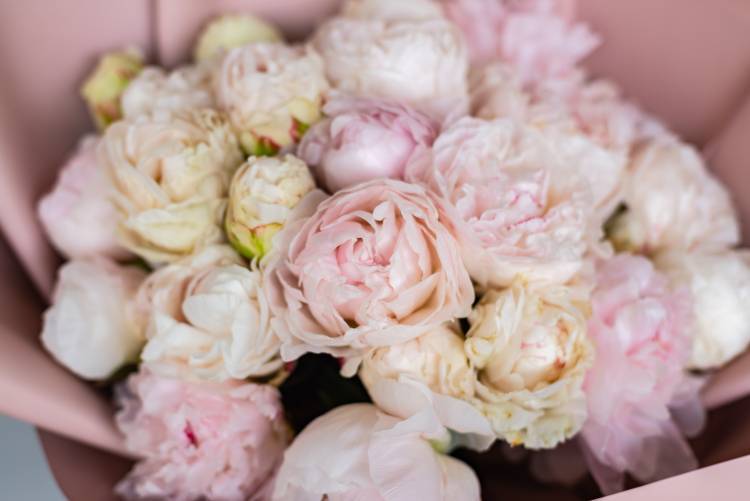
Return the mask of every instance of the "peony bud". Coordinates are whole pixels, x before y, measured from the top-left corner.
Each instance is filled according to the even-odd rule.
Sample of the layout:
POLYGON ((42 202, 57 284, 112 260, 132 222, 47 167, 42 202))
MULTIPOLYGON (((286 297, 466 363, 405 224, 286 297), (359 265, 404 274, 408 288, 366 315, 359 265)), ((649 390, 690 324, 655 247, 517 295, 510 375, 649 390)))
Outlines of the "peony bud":
POLYGON ((275 27, 252 15, 225 15, 215 19, 206 26, 200 36, 194 50, 194 57, 197 62, 205 61, 226 50, 257 42, 276 42, 282 40, 282 36, 275 27))
POLYGON ((250 259, 261 258, 270 251, 272 238, 281 228, 292 209, 306 194, 315 188, 312 176, 306 164, 292 155, 287 155, 282 158, 252 157, 237 171, 230 185, 229 205, 226 216, 226 230, 230 242, 237 252, 250 259))
POLYGON ((655 262, 657 268, 665 273, 674 287, 688 289, 693 295, 695 319, 692 330, 693 344, 689 367, 697 369, 718 368, 744 351, 750 343, 750 263, 750 253, 746 251, 734 251, 729 250, 712 253, 693 253, 667 252, 656 255, 655 262))
POLYGON ((115 52, 104 55, 99 61, 94 71, 86 80, 81 90, 82 96, 86 102, 98 128, 102 130, 115 121, 119 120, 122 116, 122 112, 120 100, 121 96, 131 81, 139 74, 143 67, 143 57, 138 50, 132 49, 124 51, 115 52))

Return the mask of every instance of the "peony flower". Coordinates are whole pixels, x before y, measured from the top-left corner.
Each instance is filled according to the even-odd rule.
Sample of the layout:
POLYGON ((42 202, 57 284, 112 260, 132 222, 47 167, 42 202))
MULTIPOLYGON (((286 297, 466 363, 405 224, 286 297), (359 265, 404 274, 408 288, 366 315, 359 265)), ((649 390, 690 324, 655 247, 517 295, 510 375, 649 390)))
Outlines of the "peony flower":
POLYGON ((99 60, 97 66, 84 83, 81 89, 81 94, 88 106, 91 115, 94 119, 98 129, 103 130, 123 116, 120 104, 120 97, 133 79, 139 74, 143 67, 143 57, 139 50, 131 49, 106 54, 99 60))
POLYGON ((289 439, 279 392, 271 386, 237 382, 221 384, 194 384, 160 377, 143 370, 130 377, 117 396, 120 409, 116 417, 118 427, 124 433, 127 448, 136 455, 143 458, 117 487, 117 494, 127 500, 166 499, 177 501, 191 501, 200 499, 223 500, 268 500, 273 486, 273 480, 289 439))
POLYGON ((279 42, 283 40, 279 31, 273 26, 254 16, 247 14, 231 14, 218 17, 210 22, 203 30, 194 49, 194 59, 198 62, 203 62, 221 54, 226 51, 235 48, 258 42, 279 42))
POLYGON ((359 370, 359 375, 373 401, 379 409, 391 415, 406 419, 426 409, 431 409, 443 425, 452 430, 459 432, 464 440, 463 445, 479 450, 487 449, 494 441, 495 435, 487 419, 469 403, 475 393, 476 373, 471 366, 464 350, 464 339, 457 325, 446 324, 435 327, 419 337, 401 344, 376 348, 365 354, 359 370))
POLYGON ((168 73, 158 67, 147 67, 133 80, 123 94, 121 100, 123 116, 127 118, 131 118, 160 111, 175 112, 193 109, 210 108, 215 106, 210 83, 210 74, 206 66, 185 66, 168 73))
POLYGON ((254 268, 248 269, 229 246, 213 246, 154 272, 140 288, 138 300, 141 310, 149 314, 150 319, 146 334, 148 341, 142 353, 142 360, 154 371, 167 376, 222 381, 229 378, 240 379, 273 375, 282 365, 278 356, 279 342, 271 328, 268 301, 261 286, 261 273, 254 268))
POLYGON ((440 4, 432 0, 410 0, 406 2, 402 0, 349 0, 343 4, 341 15, 345 17, 365 20, 374 19, 385 21, 418 21, 443 18, 443 13, 440 4))
POLYGON ((662 250, 673 250, 720 249, 738 244, 739 238, 739 227, 728 192, 708 171, 699 154, 691 147, 672 138, 658 138, 644 144, 634 153, 625 182, 624 194, 626 210, 617 216, 611 223, 609 230, 610 239, 619 250, 654 252, 662 250))
POLYGON ((602 80, 586 85, 576 79, 561 79, 557 82, 548 80, 528 91, 513 68, 503 63, 493 63, 473 71, 470 80, 471 104, 473 115, 490 120, 507 117, 543 130, 545 135, 558 143, 556 150, 564 159, 565 166, 575 175, 583 177, 591 189, 597 219, 604 223, 622 201, 622 186, 631 144, 645 132, 647 119, 638 109, 622 100, 616 90, 602 80))
POLYGON ((572 19, 572 2, 567 0, 537 0, 522 2, 499 2, 495 0, 444 0, 444 6, 447 17, 458 25, 466 38, 472 63, 481 64, 497 59, 515 66, 524 82, 538 82, 547 78, 561 76, 570 71, 599 45, 599 40, 584 23, 575 23, 572 19))
POLYGON ((509 117, 541 127, 555 126, 561 129, 583 134, 599 145, 616 152, 626 154, 636 140, 655 135, 666 135, 666 131, 653 119, 623 98, 618 87, 613 83, 603 79, 587 82, 585 71, 578 70, 559 78, 547 79, 532 86, 524 85, 517 71, 507 63, 495 62, 472 70, 470 77, 471 111, 474 116, 486 119, 509 117))
POLYGON ((406 177, 408 181, 423 183, 445 203, 449 215, 457 228, 466 266, 473 279, 483 287, 506 287, 517 277, 563 284, 581 268, 587 238, 592 235, 590 192, 574 172, 578 165, 567 159, 558 137, 546 134, 541 130, 506 119, 487 121, 467 117, 455 122, 438 137, 432 149, 419 156, 407 168, 406 177))
POLYGON ((210 110, 194 110, 181 113, 159 113, 118 122, 107 129, 99 148, 99 159, 112 177, 116 192, 114 200, 120 214, 118 225, 120 242, 127 248, 152 263, 170 262, 194 252, 207 244, 222 241, 221 225, 230 178, 243 159, 235 138, 221 114, 210 110))
POLYGON ((627 255, 619 255, 600 264, 597 275, 597 285, 592 297, 592 317, 589 321, 589 335, 595 345, 596 355, 594 365, 586 377, 584 388, 588 405, 588 418, 579 437, 579 442, 585 451, 589 468, 605 494, 622 490, 626 471, 642 482, 650 482, 697 468, 696 459, 670 412, 670 406, 691 407, 698 412, 697 423, 702 421, 699 386, 690 380, 683 370, 690 354, 689 326, 692 319, 690 296, 685 292, 671 292, 665 279, 646 258, 627 255))
POLYGON ((310 165, 323 186, 331 193, 362 182, 378 178, 402 179, 405 167, 415 153, 431 145, 438 133, 438 126, 424 115, 406 106, 380 100, 339 96, 327 103, 323 109, 326 118, 315 125, 304 137, 298 149, 298 155, 310 165))
POLYGON ((230 187, 230 194, 225 226, 229 240, 237 252, 250 259, 263 257, 270 250, 272 238, 281 228, 292 210, 306 194, 316 187, 306 163, 291 155, 287 155, 282 158, 252 157, 236 172, 230 187))
POLYGON ((314 192, 305 199, 273 243, 275 247, 286 250, 269 263, 266 277, 272 308, 276 316, 274 326, 282 341, 282 358, 292 360, 309 351, 356 358, 366 348, 390 345, 407 341, 442 323, 468 314, 474 295, 470 280, 462 263, 454 237, 443 223, 443 215, 425 190, 417 186, 391 180, 376 180, 341 191, 317 206, 320 196, 314 192))
POLYGON ((98 256, 105 256, 114 259, 125 259, 130 255, 117 241, 112 223, 116 218, 117 212, 110 199, 114 188, 104 170, 97 161, 96 151, 99 141, 97 137, 89 134, 80 141, 76 151, 63 166, 53 189, 40 200, 38 207, 39 218, 48 236, 56 248, 68 258, 77 259, 98 256))
POLYGON ((474 396, 474 386, 475 374, 464 351, 464 340, 456 326, 447 324, 438 326, 419 337, 402 344, 377 348, 371 351, 364 357, 359 374, 366 386, 380 378, 397 379, 403 376, 424 382, 428 387, 437 393, 458 397, 468 398, 474 396))
POLYGON ((411 501, 418 499, 441 501, 463 500, 470 501, 480 499, 479 483, 473 471, 463 463, 438 451, 446 449, 449 433, 428 413, 418 414, 404 421, 384 414, 371 404, 352 404, 339 407, 317 419, 307 426, 287 450, 274 489, 273 500, 318 501, 322 499, 333 501, 369 500, 374 501, 411 501))
POLYGON ((226 110, 246 152, 252 155, 273 155, 283 148, 298 142, 308 127, 319 119, 323 96, 328 89, 320 57, 309 48, 287 46, 281 43, 256 43, 229 51, 214 76, 214 89, 219 106, 226 110))
POLYGON ((692 351, 688 364, 689 368, 700 369, 718 368, 746 350, 750 341, 750 253, 745 251, 721 250, 723 251, 686 253, 675 251, 656 254, 655 261, 656 267, 668 277, 673 287, 681 287, 691 291, 694 302, 694 310, 695 320, 690 331, 692 342, 692 351))
POLYGON ((361 96, 382 98, 411 106, 441 121, 449 115, 464 113, 467 103, 467 83, 468 61, 465 47, 460 32, 448 21, 441 19, 417 21, 385 21, 381 19, 359 19, 336 17, 323 24, 313 37, 313 44, 323 57, 328 78, 334 87, 343 92, 361 96))
POLYGON ((466 41, 470 59, 473 64, 481 64, 497 58, 502 54, 501 34, 509 14, 507 2, 495 0, 441 0, 445 16, 459 27, 466 41))
POLYGON ((137 289, 146 276, 145 272, 133 267, 121 267, 103 257, 89 260, 76 260, 68 262, 61 268, 50 308, 45 312, 41 340, 47 351, 62 365, 84 379, 99 380, 106 379, 126 364, 136 361, 144 342, 141 319, 131 304, 137 289))
POLYGON ((591 365, 593 352, 586 336, 586 303, 579 298, 576 290, 563 286, 550 286, 536 291, 517 282, 508 289, 486 293, 469 317, 471 327, 467 335, 465 349, 472 364, 479 372, 474 404, 490 421, 497 435, 512 445, 522 445, 531 449, 552 448, 576 434, 581 428, 586 418, 586 400, 582 389, 585 372, 591 365))

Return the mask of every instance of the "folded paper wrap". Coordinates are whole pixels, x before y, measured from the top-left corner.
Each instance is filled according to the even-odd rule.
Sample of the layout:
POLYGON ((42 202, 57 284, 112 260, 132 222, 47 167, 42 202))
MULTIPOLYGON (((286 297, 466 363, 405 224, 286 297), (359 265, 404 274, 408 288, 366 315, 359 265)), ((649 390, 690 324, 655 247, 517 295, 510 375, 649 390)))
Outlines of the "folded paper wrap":
MULTIPOLYGON (((0 225, 4 236, 0 251, 0 411, 66 437, 120 455, 126 454, 112 420, 113 410, 102 392, 75 378, 42 351, 38 338, 45 301, 51 291, 59 259, 47 242, 36 219, 35 205, 40 195, 51 185, 58 167, 81 134, 89 127, 77 86, 97 55, 106 50, 136 44, 152 59, 171 66, 185 59, 200 26, 216 14, 248 10, 275 22, 294 40, 337 7, 338 0, 212 0, 132 0, 126 4, 84 0, 57 2, 30 0, 0 3, 0 151, 0 225)), ((746 141, 750 125, 750 46, 745 42, 750 31, 750 5, 740 0, 717 0, 710 5, 699 0, 631 0, 627 2, 581 1, 581 15, 605 35, 606 43, 588 61, 593 74, 612 77, 632 96, 691 141, 705 146, 715 172, 729 185, 742 216, 746 235, 750 235, 750 142, 746 141)), ((54 473, 70 499, 107 499, 111 484, 125 471, 126 461, 43 432, 43 443, 54 473)), ((743 474, 750 466, 748 456, 606 498, 615 501, 670 499, 743 499, 743 474)), ((705 403, 712 408, 723 406, 750 394, 750 354, 746 354, 715 375, 704 391, 705 403)), ((497 486, 488 478, 484 485, 487 498, 514 493, 513 499, 563 499, 563 492, 552 487, 497 486)), ((726 454, 713 450, 707 462, 750 453, 750 428, 745 436, 738 432, 726 454)), ((565 499, 579 499, 569 492, 565 499)))

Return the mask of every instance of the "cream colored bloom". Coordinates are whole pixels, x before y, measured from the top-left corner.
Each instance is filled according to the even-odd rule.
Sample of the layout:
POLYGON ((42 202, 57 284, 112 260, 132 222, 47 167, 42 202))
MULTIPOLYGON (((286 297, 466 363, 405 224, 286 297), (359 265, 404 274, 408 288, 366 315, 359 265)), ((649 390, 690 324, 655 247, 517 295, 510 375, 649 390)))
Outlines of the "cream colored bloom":
POLYGON ((708 172, 702 157, 691 147, 672 138, 658 138, 642 145, 633 156, 625 183, 625 204, 627 209, 612 222, 609 233, 611 239, 619 250, 641 251, 652 252, 671 249, 690 251, 697 249, 719 249, 735 245, 739 240, 739 228, 728 191, 708 172))
POLYGON ((377 19, 385 21, 416 21, 443 18, 443 12, 439 2, 431 0, 348 0, 342 8, 342 16, 361 19, 377 19))
POLYGON ((689 367, 697 369, 710 369, 720 367, 744 351, 750 343, 750 251, 725 251, 699 253, 666 252, 656 255, 655 262, 657 268, 668 276, 673 287, 687 289, 692 293, 694 305, 694 320, 692 330, 693 344, 689 367))
POLYGON ((251 157, 235 174, 230 187, 229 203, 226 218, 226 230, 230 242, 239 253, 248 258, 262 258, 270 249, 272 237, 280 230, 292 210, 304 196, 316 187, 309 169, 303 161, 289 154, 282 158, 274 157, 251 157))
POLYGON ((179 68, 169 73, 158 67, 147 67, 130 84, 123 94, 121 100, 123 116, 127 118, 131 118, 161 110, 166 111, 180 111, 184 110, 215 107, 210 82, 210 73, 208 67, 204 66, 187 66, 179 68))
POLYGON ((405 377, 425 383, 430 390, 440 394, 462 398, 468 398, 474 395, 475 374, 464 351, 464 340, 456 326, 446 324, 437 327, 417 338, 405 343, 374 349, 364 357, 360 371, 360 376, 366 387, 371 387, 376 380, 385 378, 395 380, 405 377))
POLYGON ((236 14, 220 16, 209 23, 202 32, 194 50, 194 57, 197 62, 205 61, 227 50, 257 42, 276 42, 282 40, 282 36, 275 27, 254 16, 245 14, 241 15, 236 14))
POLYGON ((105 129, 108 125, 122 117, 120 102, 121 96, 131 81, 143 69, 143 55, 137 50, 132 49, 105 54, 100 60, 95 69, 85 82, 81 89, 81 93, 88 106, 91 114, 100 130, 105 129))
POLYGON ((132 303, 134 295, 146 275, 142 270, 132 267, 121 267, 108 259, 97 258, 70 261, 61 268, 50 308, 45 312, 43 329, 41 335, 42 344, 61 364, 82 378, 96 380, 106 379, 127 363, 135 362, 145 341, 142 330, 142 322, 132 303))
POLYGON ((513 445, 521 444, 532 449, 551 448, 576 434, 580 429, 586 417, 586 402, 582 388, 585 372, 591 364, 593 356, 592 347, 586 336, 586 310, 589 306, 572 290, 563 286, 534 290, 516 282, 508 290, 487 292, 470 316, 471 328, 468 333, 465 347, 468 357, 479 373, 475 404, 489 419, 497 435, 513 445))
POLYGON ((328 89, 321 59, 312 49, 298 46, 288 46, 281 43, 256 43, 229 51, 214 75, 214 89, 219 106, 227 112, 245 150, 249 154, 258 156, 275 154, 281 149, 298 141, 310 125, 319 119, 323 96, 328 89))
POLYGON ((279 343, 270 326, 270 316, 267 299, 262 289, 260 272, 246 267, 240 258, 227 246, 213 246, 154 272, 141 287, 138 300, 140 307, 150 318, 146 334, 148 341, 141 357, 149 367, 163 375, 212 380, 240 379, 271 375, 281 367, 278 351, 279 343))
POLYGON ((242 155, 236 140, 223 116, 217 112, 209 110, 194 110, 176 114, 163 112, 118 122, 107 129, 99 148, 100 161, 112 178, 116 193, 114 199, 120 215, 118 226, 120 240, 124 246, 152 263, 170 262, 192 253, 207 244, 223 240, 221 225, 230 178, 242 161, 242 155))
POLYGON ((454 25, 442 18, 420 21, 385 21, 381 19, 359 19, 338 17, 330 20, 321 26, 313 37, 313 44, 323 57, 328 78, 333 86, 344 92, 362 96, 383 98, 411 105, 434 118, 441 120, 450 114, 465 111, 468 104, 467 75, 468 69, 468 57, 461 33, 454 25))

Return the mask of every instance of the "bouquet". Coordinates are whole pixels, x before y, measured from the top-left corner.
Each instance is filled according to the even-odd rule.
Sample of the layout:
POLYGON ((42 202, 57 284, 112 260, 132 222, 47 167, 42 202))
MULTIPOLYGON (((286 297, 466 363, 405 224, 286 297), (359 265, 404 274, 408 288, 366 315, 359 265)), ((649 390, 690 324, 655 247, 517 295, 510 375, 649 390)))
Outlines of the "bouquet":
POLYGON ((56 360, 80 377, 113 388, 117 424, 137 464, 116 489, 125 500, 479 500, 479 479, 453 451, 485 451, 497 442, 508 457, 519 458, 544 482, 574 483, 589 472, 605 494, 623 490, 627 477, 646 483, 698 467, 686 438, 699 433, 705 419, 698 392, 711 373, 745 351, 750 339, 750 253, 739 249, 739 226, 728 192, 710 173, 700 153, 620 93, 615 83, 591 78, 579 64, 601 40, 574 16, 574 4, 563 0, 349 0, 303 43, 287 43, 276 28, 250 15, 228 14, 210 23, 198 36, 192 64, 170 70, 147 65, 137 48, 105 54, 81 88, 98 130, 84 138, 37 209, 51 242, 66 257, 40 339, 56 360))

